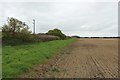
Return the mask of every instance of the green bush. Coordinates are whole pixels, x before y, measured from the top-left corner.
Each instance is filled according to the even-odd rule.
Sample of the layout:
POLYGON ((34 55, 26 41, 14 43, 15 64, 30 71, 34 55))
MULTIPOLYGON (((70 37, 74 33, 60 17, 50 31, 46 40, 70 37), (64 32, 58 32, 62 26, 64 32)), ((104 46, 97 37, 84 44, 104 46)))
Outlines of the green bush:
POLYGON ((6 44, 13 45, 25 43, 36 42, 41 42, 55 40, 61 39, 65 39, 67 38, 66 35, 65 35, 61 32, 62 31, 58 29, 50 30, 48 32, 46 36, 46 34, 44 35, 39 35, 39 36, 35 34, 33 34, 35 35, 31 34, 31 30, 30 32, 29 29, 28 25, 21 21, 17 19, 13 18, 8 18, 7 23, 8 24, 4 24, 2 28, 2 34, 3 32, 2 37, 3 45, 6 44))
POLYGON ((56 29, 52 29, 54 30, 50 30, 45 34, 57 36, 61 38, 61 39, 65 39, 66 37, 67 36, 60 31, 62 30, 56 29))
POLYGON ((8 18, 7 23, 8 24, 4 24, 2 28, 2 38, 3 44, 7 44, 14 45, 23 43, 36 42, 38 41, 38 37, 34 35, 31 34, 31 30, 30 32, 29 29, 28 25, 21 21, 17 19, 13 18, 8 18))
POLYGON ((14 35, 7 33, 3 33, 4 35, 2 38, 3 45, 16 45, 24 43, 28 43, 37 42, 38 41, 38 37, 31 34, 19 33, 14 34, 14 35))

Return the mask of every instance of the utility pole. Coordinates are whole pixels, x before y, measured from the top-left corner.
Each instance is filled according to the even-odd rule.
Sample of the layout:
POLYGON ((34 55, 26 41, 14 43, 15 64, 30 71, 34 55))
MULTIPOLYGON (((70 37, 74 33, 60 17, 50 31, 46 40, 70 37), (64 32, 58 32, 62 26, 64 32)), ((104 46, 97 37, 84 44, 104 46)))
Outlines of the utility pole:
POLYGON ((35 34, 35 19, 33 19, 33 34, 35 34))
POLYGON ((66 35, 69 36, 69 33, 66 35))

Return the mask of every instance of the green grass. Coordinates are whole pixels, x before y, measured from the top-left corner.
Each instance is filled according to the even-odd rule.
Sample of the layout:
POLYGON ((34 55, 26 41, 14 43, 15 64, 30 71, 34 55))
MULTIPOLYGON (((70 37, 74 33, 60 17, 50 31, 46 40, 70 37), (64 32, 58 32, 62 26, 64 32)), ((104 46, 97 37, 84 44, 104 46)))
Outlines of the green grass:
POLYGON ((70 44, 76 40, 74 39, 69 39, 67 40, 59 40, 47 42, 41 43, 37 43, 24 45, 10 46, 3 46, 2 51, 3 52, 2 56, 3 60, 2 59, 3 63, 3 70, 2 77, 5 78, 13 78, 18 76, 23 73, 24 73, 35 66, 35 65, 44 63, 44 61, 45 61, 53 56, 54 54, 59 53, 60 49, 61 51, 62 49, 70 44))
POLYGON ((2 45, 0 43, 0 79, 2 79, 2 45))

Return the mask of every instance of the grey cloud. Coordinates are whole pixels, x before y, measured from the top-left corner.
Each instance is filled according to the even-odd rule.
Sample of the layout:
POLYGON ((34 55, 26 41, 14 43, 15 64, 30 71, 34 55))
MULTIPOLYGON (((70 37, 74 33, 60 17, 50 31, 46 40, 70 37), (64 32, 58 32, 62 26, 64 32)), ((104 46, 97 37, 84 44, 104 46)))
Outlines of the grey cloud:
MULTIPOLYGON (((117 20, 118 15, 117 10, 117 2, 83 2, 85 3, 75 2, 71 3, 71 2, 34 2, 20 2, 16 3, 12 2, 14 3, 5 3, 1 6, 4 8, 4 15, 2 14, 0 14, 2 16, 2 20, 4 21, 8 18, 6 17, 14 17, 19 19, 25 22, 29 25, 31 31, 33 28, 33 24, 32 19, 36 19, 36 31, 37 33, 42 32, 46 32, 50 29, 57 28, 63 29, 61 30, 66 34, 72 35, 77 34, 81 36, 117 36, 118 31, 117 20)), ((4 23, 0 22, 0 26, 1 25, 4 23)))

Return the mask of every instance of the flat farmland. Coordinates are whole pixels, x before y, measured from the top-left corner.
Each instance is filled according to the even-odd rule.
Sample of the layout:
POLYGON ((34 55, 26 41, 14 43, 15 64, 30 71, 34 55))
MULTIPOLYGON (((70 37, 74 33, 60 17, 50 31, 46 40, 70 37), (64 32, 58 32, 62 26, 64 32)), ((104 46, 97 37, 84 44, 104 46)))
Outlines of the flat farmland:
POLYGON ((53 62, 44 64, 44 67, 40 67, 40 65, 35 68, 36 69, 22 76, 23 77, 45 77, 52 78, 50 77, 59 78, 117 78, 118 76, 118 39, 112 38, 107 39, 103 38, 81 38, 79 39, 71 45, 69 47, 66 51, 63 52, 65 53, 61 55, 57 58, 52 59, 53 62), (41 71, 42 70, 44 71, 41 71))

